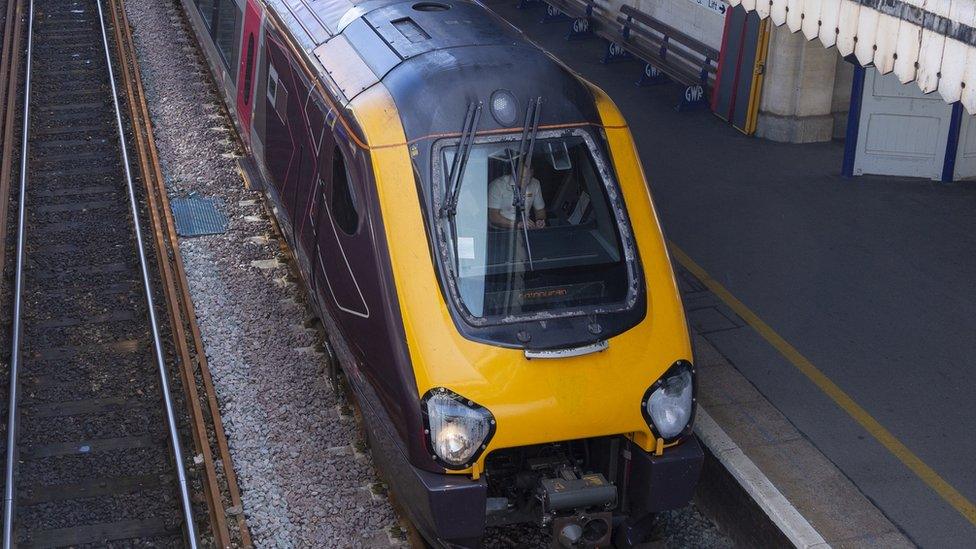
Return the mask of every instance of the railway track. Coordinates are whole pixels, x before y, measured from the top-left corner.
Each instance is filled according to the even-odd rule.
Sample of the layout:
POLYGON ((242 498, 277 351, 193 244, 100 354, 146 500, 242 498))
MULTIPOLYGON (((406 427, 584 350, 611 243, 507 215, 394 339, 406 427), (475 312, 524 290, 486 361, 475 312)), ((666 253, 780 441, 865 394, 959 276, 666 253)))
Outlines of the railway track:
MULTIPOLYGON (((20 16, 5 18, 3 68, 11 84, 0 98, 4 130, 13 125, 17 76, 24 83, 20 99, 23 126, 19 152, 5 132, 0 208, 5 214, 13 157, 19 155, 19 191, 12 294, 13 309, 4 512, 4 546, 120 545, 129 546, 250 546, 250 539, 242 516, 240 497, 184 275, 123 4, 118 0, 30 0, 5 12, 26 14, 26 58, 21 71, 17 60, 20 16), (195 455, 190 461, 183 451, 184 445, 195 455)), ((0 214, 0 232, 7 222, 0 214)))
POLYGON ((21 167, 9 418, 8 456, 5 499, 5 543, 57 546, 127 539, 162 545, 196 544, 196 530, 183 455, 169 388, 169 376, 152 294, 154 284, 143 245, 139 214, 100 0, 33 0, 29 12, 21 167))

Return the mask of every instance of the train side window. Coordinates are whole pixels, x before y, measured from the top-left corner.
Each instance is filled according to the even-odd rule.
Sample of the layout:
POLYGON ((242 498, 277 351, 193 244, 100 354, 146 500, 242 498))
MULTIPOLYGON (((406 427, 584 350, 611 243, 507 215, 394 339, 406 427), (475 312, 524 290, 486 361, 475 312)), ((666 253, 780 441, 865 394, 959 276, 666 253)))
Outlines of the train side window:
POLYGON ((333 154, 332 190, 330 200, 330 207, 337 226, 347 235, 355 234, 359 225, 359 219, 357 199, 354 189, 349 180, 349 174, 344 157, 340 149, 336 147, 333 154))
POLYGON ((276 94, 275 107, 277 113, 282 122, 288 123, 287 121, 288 90, 284 85, 279 82, 277 86, 276 94))
POLYGON ((213 21, 215 4, 213 0, 197 0, 196 3, 202 18, 208 29, 211 29, 213 21))
POLYGON ((249 105, 251 94, 253 76, 254 54, 254 33, 249 33, 246 53, 244 83, 244 104, 249 105))
POLYGON ((267 95, 268 100, 272 105, 282 122, 286 122, 287 116, 288 90, 280 81, 278 73, 273 65, 269 65, 269 69, 267 95))
POLYGON ((233 0, 216 0, 215 5, 215 20, 212 24, 213 40, 230 75, 235 77, 238 49, 240 41, 239 36, 242 19, 242 11, 233 0))
POLYGON ((273 106, 276 105, 276 99, 278 80, 278 75, 277 71, 273 65, 269 64, 269 68, 267 92, 267 96, 268 100, 273 106))

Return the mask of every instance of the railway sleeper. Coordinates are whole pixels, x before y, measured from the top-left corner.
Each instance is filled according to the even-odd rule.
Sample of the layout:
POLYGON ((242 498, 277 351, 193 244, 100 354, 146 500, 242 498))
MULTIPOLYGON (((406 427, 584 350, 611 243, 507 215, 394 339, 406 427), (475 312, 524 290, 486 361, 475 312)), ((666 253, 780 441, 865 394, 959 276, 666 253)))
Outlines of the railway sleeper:
POLYGON ((38 368, 37 373, 25 370, 22 382, 24 389, 22 407, 40 403, 52 403, 74 401, 96 398, 121 397, 132 394, 158 394, 158 384, 138 379, 128 370, 121 371, 114 378, 105 378, 103 373, 87 364, 74 363, 56 373, 50 373, 44 368, 38 368))
POLYGON ((146 546, 180 546, 180 539, 174 539, 182 534, 178 527, 167 526, 163 521, 155 518, 150 518, 143 520, 128 520, 69 528, 47 530, 35 533, 30 540, 21 546, 26 547, 40 547, 67 546, 87 544, 106 544, 113 541, 141 539, 146 546))
POLYGON ((26 489, 18 496, 18 502, 22 505, 27 506, 60 501, 135 493, 147 490, 173 485, 175 478, 170 474, 147 474, 135 476, 98 478, 69 484, 59 484, 35 486, 26 489))
POLYGON ((20 486, 36 486, 68 485, 108 478, 116 478, 122 476, 139 476, 171 474, 172 469, 169 456, 154 447, 108 450, 98 453, 79 453, 36 459, 32 468, 26 468, 20 472, 20 486))
POLYGON ((76 444, 75 438, 81 436, 86 440, 79 447, 86 446, 95 447, 102 442, 129 438, 148 437, 154 440, 164 441, 166 435, 164 417, 161 411, 151 409, 156 402, 144 397, 138 400, 133 399, 126 408, 86 412, 42 417, 29 415, 29 409, 22 408, 21 436, 30 443, 29 448, 42 447, 63 444, 76 444))
POLYGON ((144 396, 138 397, 107 397, 55 403, 36 404, 27 406, 29 415, 34 418, 64 417, 72 415, 93 414, 106 414, 114 412, 124 412, 146 408, 153 404, 144 396))

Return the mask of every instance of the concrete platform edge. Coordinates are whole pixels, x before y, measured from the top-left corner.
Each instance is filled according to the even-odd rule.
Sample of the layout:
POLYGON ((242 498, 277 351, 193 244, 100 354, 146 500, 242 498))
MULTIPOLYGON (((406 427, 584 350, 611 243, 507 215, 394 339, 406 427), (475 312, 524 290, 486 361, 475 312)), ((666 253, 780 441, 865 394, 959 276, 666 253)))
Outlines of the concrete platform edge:
MULTIPOLYGON (((830 546, 820 534, 783 495, 766 476, 712 418, 702 406, 698 407, 694 431, 709 453, 718 461, 737 483, 742 494, 727 494, 727 496, 746 498, 755 503, 766 516, 771 524, 792 544, 799 548, 829 548, 830 546)), ((729 532, 736 538, 742 538, 741 533, 729 532)))

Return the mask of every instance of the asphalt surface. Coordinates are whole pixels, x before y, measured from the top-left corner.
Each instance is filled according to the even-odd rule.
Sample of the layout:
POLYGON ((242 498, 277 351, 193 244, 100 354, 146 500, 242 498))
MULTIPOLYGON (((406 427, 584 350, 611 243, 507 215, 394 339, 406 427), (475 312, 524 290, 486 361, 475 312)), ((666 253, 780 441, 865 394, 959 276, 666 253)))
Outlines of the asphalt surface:
MULTIPOLYGON (((903 178, 865 177, 841 178, 842 142, 805 145, 781 144, 743 136, 707 111, 678 113, 673 110, 681 91, 677 85, 637 88, 641 65, 631 60, 604 66, 599 61, 605 46, 598 38, 575 43, 564 40, 567 22, 540 24, 542 9, 515 10, 515 0, 487 3, 540 44, 611 95, 631 125, 668 238, 816 366, 966 500, 976 502, 976 370, 972 366, 976 346, 976 182, 946 184, 903 178)), ((928 547, 976 547, 976 517, 966 518, 924 480, 881 444, 743 320, 711 312, 690 314, 691 322, 915 543, 928 547)))

